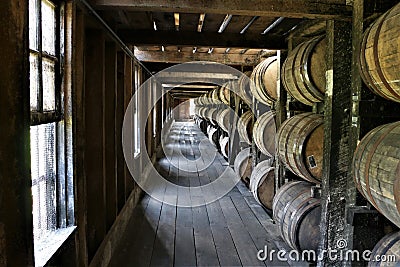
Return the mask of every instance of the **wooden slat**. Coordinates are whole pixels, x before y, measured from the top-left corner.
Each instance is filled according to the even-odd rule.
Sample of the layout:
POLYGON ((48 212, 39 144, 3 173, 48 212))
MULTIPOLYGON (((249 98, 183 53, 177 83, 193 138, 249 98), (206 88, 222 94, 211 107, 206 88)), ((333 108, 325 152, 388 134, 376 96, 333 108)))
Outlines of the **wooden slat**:
POLYGON ((178 12, 197 13, 202 12, 207 13, 258 16, 311 18, 340 19, 351 17, 351 7, 346 5, 345 0, 340 0, 333 2, 324 0, 315 1, 311 0, 283 2, 278 2, 274 0, 266 0, 262 1, 250 0, 241 0, 233 2, 228 0, 210 2, 205 0, 195 1, 187 1, 183 0, 166 2, 161 0, 142 1, 120 0, 93 0, 94 6, 99 9, 116 8, 122 8, 130 10, 169 12, 178 12))

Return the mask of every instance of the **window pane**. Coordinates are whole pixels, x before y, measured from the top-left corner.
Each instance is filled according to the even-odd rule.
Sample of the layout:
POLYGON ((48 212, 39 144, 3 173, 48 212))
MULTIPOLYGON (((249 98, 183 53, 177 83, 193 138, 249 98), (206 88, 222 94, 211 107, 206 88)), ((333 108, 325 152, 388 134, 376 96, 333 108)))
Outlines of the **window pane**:
POLYGON ((55 6, 50 2, 46 0, 42 0, 42 51, 52 55, 55 55, 55 6))
POLYGON ((43 110, 46 111, 51 111, 55 110, 55 63, 51 60, 44 58, 43 59, 42 63, 43 73, 43 110))
POLYGON ((38 26, 37 28, 37 0, 29 0, 29 47, 34 50, 37 50, 38 48, 37 37, 38 26))
POLYGON ((35 241, 45 237, 49 231, 55 230, 57 225, 56 216, 56 164, 55 166, 56 160, 55 137, 56 133, 55 128, 55 123, 51 123, 30 127, 31 144, 31 172, 32 186, 33 208, 33 215, 34 237, 35 241))
POLYGON ((38 106, 39 86, 39 72, 38 67, 39 69, 38 56, 36 55, 31 53, 30 56, 30 104, 31 110, 35 111, 38 110, 38 106))

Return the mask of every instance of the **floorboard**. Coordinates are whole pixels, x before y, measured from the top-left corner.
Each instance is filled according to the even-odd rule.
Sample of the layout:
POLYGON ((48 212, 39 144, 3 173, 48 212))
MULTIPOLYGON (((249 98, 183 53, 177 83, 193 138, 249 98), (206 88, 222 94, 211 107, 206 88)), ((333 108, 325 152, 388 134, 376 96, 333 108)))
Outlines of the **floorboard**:
POLYGON ((163 197, 164 204, 146 195, 136 208, 129 222, 129 227, 111 260, 109 266, 261 266, 309 266, 303 262, 280 262, 276 260, 262 262, 257 259, 257 252, 266 246, 270 249, 289 251, 288 247, 281 238, 277 228, 270 216, 255 200, 249 190, 241 181, 224 196, 206 205, 192 205, 196 203, 204 203, 209 196, 214 194, 217 189, 212 182, 222 175, 236 175, 216 149, 194 123, 173 123, 165 142, 171 150, 167 157, 163 152, 159 152, 155 169, 170 182, 179 186, 167 186, 163 197), (198 148, 201 142, 204 149, 198 148), (201 187, 212 183, 208 188, 201 187))

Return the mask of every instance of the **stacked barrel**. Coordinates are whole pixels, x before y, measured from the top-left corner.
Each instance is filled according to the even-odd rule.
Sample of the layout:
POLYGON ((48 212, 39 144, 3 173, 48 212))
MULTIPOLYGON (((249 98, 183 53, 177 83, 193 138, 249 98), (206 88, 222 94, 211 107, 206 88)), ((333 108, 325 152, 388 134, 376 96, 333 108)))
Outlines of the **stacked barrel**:
POLYGON ((231 112, 229 107, 230 97, 229 82, 219 87, 214 89, 205 94, 202 95, 194 100, 195 108, 195 121, 199 127, 207 136, 210 142, 216 146, 224 157, 228 159, 229 149, 229 143, 230 121, 231 112))

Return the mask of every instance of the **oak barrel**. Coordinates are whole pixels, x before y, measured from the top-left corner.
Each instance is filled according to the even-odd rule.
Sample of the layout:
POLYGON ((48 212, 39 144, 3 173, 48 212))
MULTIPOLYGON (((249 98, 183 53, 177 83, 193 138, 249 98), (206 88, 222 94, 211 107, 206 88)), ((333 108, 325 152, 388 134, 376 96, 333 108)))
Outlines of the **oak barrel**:
POLYGON ((397 266, 400 262, 400 232, 392 232, 381 239, 375 246, 370 256, 370 260, 368 264, 369 267, 393 267, 397 266))
POLYGON ((320 200, 312 197, 311 194, 311 190, 312 184, 304 181, 288 182, 278 190, 273 200, 273 217, 278 226, 281 236, 290 247, 299 251, 308 250, 312 250, 317 251, 320 238, 320 232, 319 227, 321 212, 320 200))
POLYGON ((219 141, 220 146, 222 155, 226 158, 228 158, 229 148, 229 137, 225 137, 222 135, 221 134, 219 141))
POLYGON ((381 16, 365 31, 362 42, 360 56, 360 73, 364 81, 373 92, 385 98, 393 101, 400 102, 400 21, 400 2, 381 16))
POLYGON ((251 174, 249 187, 254 197, 257 201, 259 203, 267 208, 272 210, 272 205, 274 194, 274 167, 272 167, 272 160, 264 160, 256 165, 254 169, 251 174))
POLYGON ((217 108, 210 108, 208 109, 207 109, 206 113, 206 117, 210 122, 213 126, 217 125, 217 120, 216 122, 218 110, 217 108))
POLYGON ((230 101, 230 90, 232 90, 231 85, 232 84, 228 82, 226 83, 225 83, 218 89, 219 93, 219 98, 224 104, 229 105, 230 101))
POLYGON ((302 43, 295 48, 288 56, 282 66, 281 77, 282 75, 282 81, 284 86, 290 95, 299 101, 307 105, 312 105, 317 102, 322 102, 324 98, 324 94, 326 85, 326 68, 325 57, 327 44, 325 38, 318 36, 320 37, 315 37, 308 41, 302 43))
POLYGON ((285 121, 280 128, 277 135, 277 139, 278 155, 288 169, 295 174, 308 181, 315 183, 320 183, 322 175, 323 151, 323 137, 324 133, 323 120, 323 116, 321 115, 310 113, 303 113, 294 116, 285 121))
POLYGON ((274 157, 275 153, 275 145, 276 129, 275 116, 275 112, 271 111, 268 111, 257 118, 253 128, 253 138, 256 145, 262 153, 270 157, 274 157))
POLYGON ((218 135, 217 128, 216 128, 211 125, 209 125, 207 129, 207 135, 210 142, 214 145, 216 145, 219 140, 218 139, 218 135))
POLYGON ((249 183, 252 170, 252 159, 250 151, 250 148, 246 148, 239 152, 236 157, 234 163, 234 169, 235 171, 247 186, 249 183))
POLYGON ((225 108, 227 109, 221 109, 218 111, 217 120, 218 125, 220 126, 222 130, 228 133, 229 133, 230 125, 230 117, 232 110, 229 108, 225 108))
POLYGON ((252 142, 252 138, 253 128, 252 124, 253 114, 251 111, 247 111, 241 115, 238 120, 237 130, 241 141, 248 143, 246 144, 251 144, 252 142))
POLYGON ((270 57, 266 59, 257 65, 254 69, 250 77, 251 82, 250 83, 250 89, 253 96, 259 101, 267 105, 270 105, 277 100, 277 89, 278 69, 278 65, 277 58, 276 56, 270 57))
POLYGON ((400 122, 393 123, 380 126, 367 133, 358 145, 353 157, 353 166, 354 180, 358 189, 365 198, 379 211, 386 217, 400 228, 400 135, 400 122))
POLYGON ((238 80, 238 89, 239 95, 247 105, 251 106, 253 101, 253 96, 250 89, 250 81, 249 77, 251 76, 252 72, 253 71, 247 71, 243 73, 238 80))

